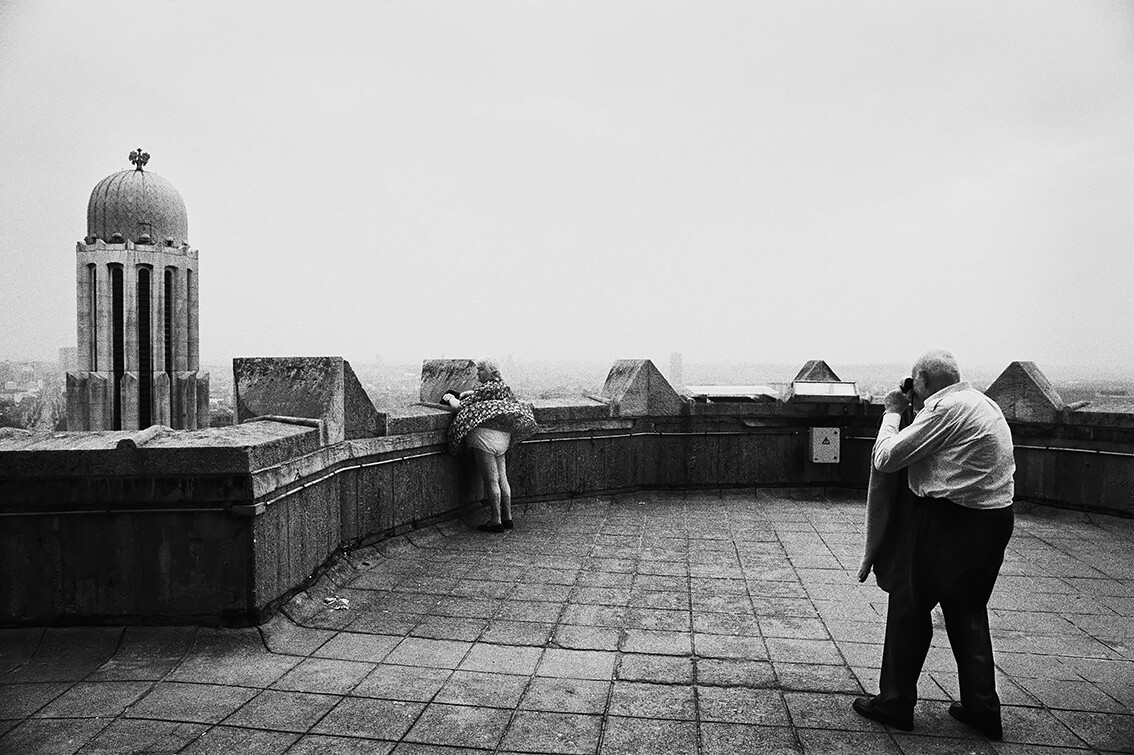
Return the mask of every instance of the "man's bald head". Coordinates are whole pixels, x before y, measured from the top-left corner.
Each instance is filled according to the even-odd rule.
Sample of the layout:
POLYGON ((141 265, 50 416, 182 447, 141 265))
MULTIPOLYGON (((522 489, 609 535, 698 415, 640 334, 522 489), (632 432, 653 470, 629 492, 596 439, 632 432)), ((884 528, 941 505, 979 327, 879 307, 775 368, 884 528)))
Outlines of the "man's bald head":
POLYGON ((952 353, 944 350, 931 350, 920 357, 914 364, 912 374, 916 383, 919 377, 924 381, 927 389, 925 398, 944 388, 959 382, 961 378, 955 357, 952 353))

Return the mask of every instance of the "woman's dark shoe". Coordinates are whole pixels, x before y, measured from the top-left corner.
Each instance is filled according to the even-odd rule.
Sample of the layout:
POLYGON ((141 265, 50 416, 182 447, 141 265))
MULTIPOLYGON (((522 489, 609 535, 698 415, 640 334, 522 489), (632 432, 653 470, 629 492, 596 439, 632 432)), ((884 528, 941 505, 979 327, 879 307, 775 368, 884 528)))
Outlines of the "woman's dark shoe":
POLYGON ((912 717, 908 719, 903 719, 884 711, 876 705, 874 698, 860 697, 851 702, 853 709, 860 715, 871 720, 905 731, 909 731, 913 729, 912 717))
POLYGON ((514 523, 512 519, 502 519, 502 525, 504 529, 509 530, 514 529, 514 523))
POLYGON ((478 530, 491 533, 503 533, 505 528, 503 524, 496 524, 486 523, 478 526, 478 530))
POLYGON ((960 703, 952 703, 949 708, 949 713, 952 717, 976 730, 990 740, 1002 740, 1003 735, 1001 722, 995 721, 981 720, 969 714, 960 703))

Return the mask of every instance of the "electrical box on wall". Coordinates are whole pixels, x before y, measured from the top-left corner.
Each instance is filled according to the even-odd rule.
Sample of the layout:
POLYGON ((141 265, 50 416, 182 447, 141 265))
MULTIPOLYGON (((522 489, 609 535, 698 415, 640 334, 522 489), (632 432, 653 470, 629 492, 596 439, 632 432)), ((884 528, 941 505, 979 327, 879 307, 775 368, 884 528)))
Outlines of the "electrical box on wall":
POLYGON ((813 463, 838 463, 840 459, 840 428, 820 427, 818 428, 810 428, 809 434, 810 438, 810 458, 813 463))

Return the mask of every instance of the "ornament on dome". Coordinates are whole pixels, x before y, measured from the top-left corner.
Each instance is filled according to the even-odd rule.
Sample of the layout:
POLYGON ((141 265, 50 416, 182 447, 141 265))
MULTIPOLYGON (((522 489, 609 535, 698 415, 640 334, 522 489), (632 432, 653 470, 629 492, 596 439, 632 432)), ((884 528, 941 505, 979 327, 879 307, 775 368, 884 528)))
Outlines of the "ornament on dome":
POLYGON ((145 152, 140 148, 129 153, 129 161, 135 165, 137 171, 142 171, 144 166, 147 164, 150 157, 149 153, 145 152))

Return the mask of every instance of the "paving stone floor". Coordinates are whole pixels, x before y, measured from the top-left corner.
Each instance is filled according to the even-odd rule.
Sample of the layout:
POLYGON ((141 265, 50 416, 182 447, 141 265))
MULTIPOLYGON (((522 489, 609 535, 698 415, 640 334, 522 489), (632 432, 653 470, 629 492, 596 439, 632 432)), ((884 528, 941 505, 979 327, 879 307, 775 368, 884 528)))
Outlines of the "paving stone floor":
POLYGON ((247 629, 168 627, 0 629, 0 753, 394 753, 398 755, 457 755, 461 753, 1005 753, 1134 752, 1134 521, 1036 508, 1020 512, 991 610, 1006 741, 990 744, 947 716, 948 702, 957 697, 956 672, 939 616, 912 733, 897 732, 860 718, 849 709, 853 696, 876 689, 887 596, 873 585, 856 583, 864 510, 861 500, 801 500, 752 490, 720 493, 650 493, 534 504, 516 512, 517 529, 504 535, 483 534, 456 520, 353 553, 264 627, 247 629))

